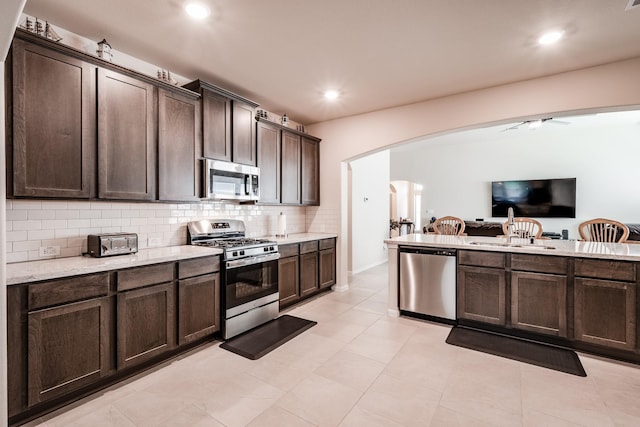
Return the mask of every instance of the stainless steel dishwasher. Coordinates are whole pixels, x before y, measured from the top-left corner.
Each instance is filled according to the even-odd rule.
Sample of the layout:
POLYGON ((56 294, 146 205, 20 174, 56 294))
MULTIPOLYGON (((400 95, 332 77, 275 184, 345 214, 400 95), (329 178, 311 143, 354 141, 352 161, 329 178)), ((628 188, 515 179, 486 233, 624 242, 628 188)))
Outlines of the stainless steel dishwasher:
POLYGON ((418 314, 425 318, 451 324, 456 322, 456 250, 448 249, 400 247, 399 309, 406 314, 418 314))

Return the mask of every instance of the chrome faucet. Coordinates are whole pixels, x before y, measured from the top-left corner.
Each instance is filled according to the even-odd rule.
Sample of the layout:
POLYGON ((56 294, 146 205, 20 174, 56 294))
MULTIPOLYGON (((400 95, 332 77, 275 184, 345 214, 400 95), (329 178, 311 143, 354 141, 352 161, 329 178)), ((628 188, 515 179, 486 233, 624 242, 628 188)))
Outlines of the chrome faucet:
POLYGON ((512 207, 508 207, 507 231, 507 235, 506 237, 507 241, 507 245, 512 243, 512 239, 515 235, 515 237, 519 237, 519 236, 515 231, 514 212, 512 207))

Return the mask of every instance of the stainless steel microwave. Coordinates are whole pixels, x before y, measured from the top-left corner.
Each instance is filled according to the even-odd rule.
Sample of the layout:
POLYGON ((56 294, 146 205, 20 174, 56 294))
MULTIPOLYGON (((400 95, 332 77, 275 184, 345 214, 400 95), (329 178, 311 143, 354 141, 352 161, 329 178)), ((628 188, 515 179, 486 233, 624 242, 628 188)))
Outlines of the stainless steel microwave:
POLYGON ((259 186, 260 176, 260 169, 256 167, 240 164, 210 159, 204 159, 204 184, 205 193, 204 197, 208 199, 219 200, 258 201, 260 196, 259 186))

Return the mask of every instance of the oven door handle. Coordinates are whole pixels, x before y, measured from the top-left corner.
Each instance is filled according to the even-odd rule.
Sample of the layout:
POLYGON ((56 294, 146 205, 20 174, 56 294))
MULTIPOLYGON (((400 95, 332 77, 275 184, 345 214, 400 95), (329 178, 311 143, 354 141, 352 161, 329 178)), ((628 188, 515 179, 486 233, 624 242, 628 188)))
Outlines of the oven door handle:
POLYGON ((226 263, 226 268, 227 270, 244 266, 252 265, 266 262, 278 260, 280 257, 279 253, 273 253, 269 254, 249 257, 241 259, 228 261, 226 263))

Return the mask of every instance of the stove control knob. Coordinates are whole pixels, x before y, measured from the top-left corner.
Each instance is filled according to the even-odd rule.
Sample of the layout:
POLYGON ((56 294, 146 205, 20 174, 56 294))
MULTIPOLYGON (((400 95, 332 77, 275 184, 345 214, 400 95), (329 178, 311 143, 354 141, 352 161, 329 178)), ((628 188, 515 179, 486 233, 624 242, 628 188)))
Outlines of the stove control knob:
POLYGON ((240 253, 240 255, 245 255, 245 251, 243 250, 241 250, 240 253))
POLYGON ((272 246, 271 246, 268 248, 272 251, 274 251, 274 247, 272 246))
POLYGON ((264 252, 268 252, 269 251, 269 247, 266 247, 266 245, 263 249, 264 252))
POLYGON ((232 256, 238 256, 238 252, 237 251, 233 251, 232 256))

